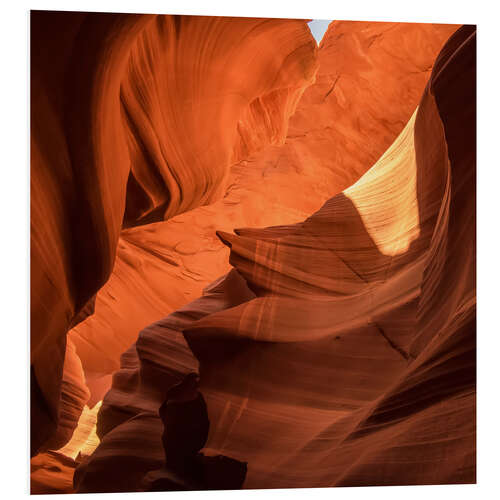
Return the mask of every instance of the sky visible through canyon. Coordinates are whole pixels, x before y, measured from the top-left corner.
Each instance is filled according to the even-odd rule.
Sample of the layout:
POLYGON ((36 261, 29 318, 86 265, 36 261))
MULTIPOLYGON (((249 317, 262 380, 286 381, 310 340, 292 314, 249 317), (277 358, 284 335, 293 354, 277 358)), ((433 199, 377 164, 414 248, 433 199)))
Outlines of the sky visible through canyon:
POLYGON ((317 43, 319 45, 331 21, 332 20, 313 20, 307 24, 310 28, 311 32, 317 43))

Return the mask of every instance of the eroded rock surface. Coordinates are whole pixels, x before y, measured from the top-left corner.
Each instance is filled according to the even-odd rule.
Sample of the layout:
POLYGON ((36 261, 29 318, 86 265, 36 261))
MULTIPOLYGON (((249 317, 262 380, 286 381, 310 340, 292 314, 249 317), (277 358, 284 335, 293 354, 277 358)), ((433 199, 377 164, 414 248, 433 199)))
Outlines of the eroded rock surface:
MULTIPOLYGON (((230 164, 265 146, 284 141, 288 121, 305 87, 313 81, 317 70, 316 47, 305 21, 211 17, 49 12, 33 11, 31 17, 31 279, 32 455, 42 448, 57 429, 66 333, 91 311, 95 293, 104 285, 113 269, 121 228, 156 221, 217 200, 226 190, 230 164)), ((98 377, 112 372, 107 365, 99 365, 98 377)), ((86 369, 85 351, 74 341, 86 369)), ((121 344, 114 354, 124 352, 121 344)), ((100 347, 109 343, 101 338, 100 347)))
POLYGON ((32 12, 31 110, 31 428, 33 493, 142 491, 152 471, 163 468, 162 426, 157 412, 168 389, 192 372, 198 372, 211 424, 204 454, 249 463, 244 488, 475 482, 475 28, 401 23, 332 22, 318 49, 304 21, 143 15, 32 12))
MULTIPOLYGON (((109 280, 98 294, 95 314, 72 330, 70 336, 76 344, 96 400, 102 399, 108 387, 92 382, 119 369, 119 356, 137 339, 137 332, 199 296, 204 287, 230 269, 227 249, 216 236, 216 231, 232 232, 234 228, 282 225, 302 221, 321 207, 326 200, 350 185, 372 166, 397 137, 414 112, 431 71, 433 62, 445 41, 457 27, 452 25, 437 25, 347 22, 332 22, 317 53, 318 69, 315 82, 305 89, 294 114, 289 118, 286 139, 253 154, 248 146, 236 155, 229 172, 228 187, 222 199, 208 206, 196 208, 166 221, 123 230, 119 240, 114 270, 109 280)), ((255 125, 245 119, 238 125, 249 130, 255 125)), ((277 127, 276 117, 265 114, 266 118, 277 127)), ((275 102, 270 108, 284 109, 275 102)), ((279 125, 279 130, 286 130, 285 125, 279 125)))
MULTIPOLYGON (((234 305, 209 310, 213 291, 181 309, 182 323, 174 320, 178 312, 163 321, 168 330, 153 325, 141 333, 138 341, 123 358, 121 374, 135 377, 134 393, 122 385, 107 394, 100 417, 103 441, 88 462, 80 467, 74 480, 78 491, 108 491, 102 480, 113 467, 112 457, 135 456, 132 468, 147 469, 152 462, 161 463, 160 453, 135 455, 123 444, 139 424, 151 443, 159 441, 160 429, 151 394, 141 388, 141 370, 150 364, 140 350, 147 338, 148 352, 166 352, 159 347, 167 338, 191 360, 178 373, 185 373, 199 361, 201 388, 207 402, 211 425, 206 451, 249 462, 245 488, 462 483, 475 481, 475 84, 475 29, 465 26, 454 34, 440 53, 417 111, 391 147, 359 181, 333 198, 304 222, 261 229, 238 229, 234 234, 219 232, 220 239, 231 249, 232 277, 248 288, 249 297, 234 305), (127 407, 130 414, 119 422, 116 410, 127 407)), ((232 292, 229 276, 214 285, 218 295, 232 292)), ((138 482, 120 483, 119 490, 142 488, 138 482)), ((147 388, 155 384, 148 378, 147 388)))

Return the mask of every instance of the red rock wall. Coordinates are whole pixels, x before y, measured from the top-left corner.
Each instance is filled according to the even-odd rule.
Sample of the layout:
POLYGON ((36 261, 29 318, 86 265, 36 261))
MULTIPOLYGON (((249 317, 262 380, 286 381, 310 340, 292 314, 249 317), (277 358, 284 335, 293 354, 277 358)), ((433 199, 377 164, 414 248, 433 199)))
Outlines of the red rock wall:
POLYGON ((290 156, 300 155, 301 162, 318 171, 325 169, 328 173, 326 181, 330 187, 330 196, 348 187, 366 172, 380 157, 404 128, 419 102, 431 72, 435 58, 447 39, 457 29, 458 25, 333 21, 322 39, 318 53, 319 67, 315 84, 307 89, 290 124, 290 156))
POLYGON ((131 164, 124 224, 129 225, 162 220, 196 207, 214 202, 224 194, 229 166, 265 146, 282 142, 286 135, 288 121, 305 86, 311 83, 317 70, 314 42, 303 21, 232 18, 211 18, 191 16, 158 16, 137 38, 129 54, 128 65, 121 87, 122 113, 126 123, 131 164))
MULTIPOLYGON (((199 370, 212 424, 206 450, 249 462, 245 487, 307 486, 470 482, 475 480, 475 123, 475 41, 472 28, 461 28, 438 53, 457 26, 395 23, 333 22, 318 49, 304 21, 170 16, 33 12, 31 23, 31 305, 31 410, 32 452, 63 447, 69 441, 86 404, 92 407, 104 397, 96 428, 102 444, 77 470, 74 483, 78 491, 140 491, 146 473, 161 466, 163 456, 157 410, 168 388, 188 371, 199 370)), ((72 491, 67 480, 79 462, 49 452, 32 461, 35 492, 72 491)))
MULTIPOLYGON (((102 398, 107 388, 97 382, 119 368, 119 356, 136 340, 138 331, 182 306, 201 294, 202 288, 229 270, 228 251, 216 236, 216 230, 232 232, 237 227, 257 227, 298 222, 319 209, 326 200, 352 183, 372 165, 398 135, 413 113, 423 91, 434 60, 446 39, 458 27, 450 25, 439 25, 333 22, 318 52, 319 67, 315 83, 307 87, 289 121, 289 131, 283 144, 272 145, 241 160, 250 151, 238 141, 229 175, 228 187, 223 198, 210 206, 195 209, 164 222, 122 230, 113 273, 97 297, 96 313, 85 322, 73 329, 70 335, 76 345, 97 400, 102 398), (339 87, 324 97, 340 74, 339 87)), ((248 110, 265 116, 262 122, 281 131, 287 111, 277 107, 279 101, 264 107, 251 105, 248 110), (284 114, 274 117, 279 109, 284 114)), ((238 124, 247 123, 244 137, 260 138, 255 121, 246 122, 242 119, 238 124)), ((264 101, 269 101, 273 94, 266 94, 264 101)))
MULTIPOLYGON (((231 250, 230 262, 236 269, 191 305, 144 330, 122 359, 122 368, 115 378, 116 384, 105 397, 98 424, 102 442, 88 462, 78 468, 74 479, 78 492, 110 491, 104 479, 115 470, 115 459, 139 476, 162 465, 161 426, 156 413, 166 386, 197 367, 190 348, 200 364, 201 387, 208 404, 211 426, 206 452, 219 453, 248 462, 247 488, 462 483, 475 482, 475 189, 475 28, 463 27, 450 39, 438 58, 418 110, 396 141, 361 180, 329 201, 305 222, 263 229, 237 229, 236 234, 218 233, 231 250), (148 451, 133 441, 139 432, 149 442, 148 451), (162 353, 175 353, 175 360, 185 359, 181 364, 164 359, 162 353), (223 299, 240 295, 239 306, 223 299)), ((140 490, 143 486, 137 477, 128 476, 113 483, 119 491, 140 490)))
MULTIPOLYGON (((114 263, 121 227, 159 220, 216 200, 224 193, 230 164, 240 150, 251 151, 283 140, 288 118, 304 88, 313 80, 317 68, 315 44, 304 21, 49 12, 34 12, 31 17, 31 142, 31 287, 32 404, 32 454, 41 448, 56 428, 67 330, 83 318, 81 312, 109 277, 114 263), (256 107, 266 113, 251 112, 256 107)), ((100 371, 110 373, 105 365, 100 371)))

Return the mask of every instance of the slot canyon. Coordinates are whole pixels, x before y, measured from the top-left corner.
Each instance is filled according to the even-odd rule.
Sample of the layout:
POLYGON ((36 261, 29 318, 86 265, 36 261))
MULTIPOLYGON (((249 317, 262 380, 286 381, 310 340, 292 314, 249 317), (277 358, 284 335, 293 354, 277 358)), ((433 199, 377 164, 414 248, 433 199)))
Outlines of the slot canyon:
POLYGON ((250 488, 277 488, 474 483, 476 476, 476 27, 469 25, 332 21, 318 45, 305 20, 31 11, 31 366, 30 370, 31 492, 35 494, 250 488), (180 450, 187 440, 173 415, 189 405, 194 426, 209 426, 195 451, 197 472, 170 469, 166 439, 180 450), (185 402, 190 374, 197 374, 193 398, 185 402), (178 406, 164 405, 168 392, 178 406))

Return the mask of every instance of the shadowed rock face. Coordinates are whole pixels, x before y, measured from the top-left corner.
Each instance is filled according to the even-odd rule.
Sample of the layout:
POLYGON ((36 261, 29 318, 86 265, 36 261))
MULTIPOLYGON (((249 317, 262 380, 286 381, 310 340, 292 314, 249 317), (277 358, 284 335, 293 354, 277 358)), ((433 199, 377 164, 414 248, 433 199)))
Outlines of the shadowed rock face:
MULTIPOLYGON (((31 18, 31 305, 31 330, 33 403, 32 420, 32 454, 43 447, 56 428, 67 330, 83 319, 93 297, 109 277, 115 258, 121 228, 161 220, 219 199, 226 190, 230 165, 252 151, 284 140, 288 121, 304 88, 312 82, 317 68, 315 43, 304 21, 50 12, 33 12, 31 18)), ((96 371, 100 375, 112 372, 102 364, 96 371)))
MULTIPOLYGON (((464 26, 451 38, 439 57, 416 113, 393 145, 361 180, 326 203, 321 209, 302 223, 265 229, 238 229, 235 234, 219 233, 221 240, 231 248, 230 263, 254 296, 230 308, 223 306, 200 317, 199 311, 204 299, 213 303, 212 291, 182 310, 183 317, 190 315, 189 323, 174 323, 175 314, 164 321, 183 334, 200 365, 201 389, 206 399, 211 425, 206 450, 249 462, 245 488, 460 483, 475 481, 475 303, 474 259, 469 258, 475 247, 473 207, 462 209, 464 195, 474 207, 475 147, 474 97, 475 73, 475 31, 464 26), (455 142, 457 123, 463 123, 463 141, 455 142), (463 78, 448 76, 439 66, 463 73, 463 78), (433 295, 439 295, 441 306, 428 308, 433 295), (468 242, 464 246, 453 242, 458 234, 468 242), (441 94, 443 81, 449 82, 445 95, 441 94), (468 154, 456 154, 458 143, 468 154), (367 196, 373 201, 370 210, 366 206, 367 196), (452 183, 463 176, 468 181, 452 183)), ((135 419, 153 418, 139 408, 141 399, 135 395, 135 416, 107 432, 91 459, 79 469, 75 478, 78 491, 107 491, 101 480, 113 466, 110 456, 129 453, 119 443, 135 419)), ((140 334, 136 349, 137 368, 148 365, 151 354, 139 354, 147 341, 150 353, 168 331, 154 326, 140 334)), ((111 421, 124 396, 112 388, 106 397, 100 417, 102 423, 111 421)), ((225 278, 217 284, 217 293, 232 295, 234 283, 225 278)), ((143 454, 130 467, 140 466, 151 455, 143 454)), ((159 431, 150 426, 151 441, 159 440, 159 431)), ((181 345, 183 339, 170 332, 170 341, 181 345)))
POLYGON ((200 452, 205 446, 207 441, 210 423, 208 418, 207 407, 203 397, 199 390, 199 376, 194 372, 188 374, 180 383, 173 386, 167 391, 166 398, 160 407, 158 412, 163 425, 162 441, 165 454, 164 468, 155 471, 151 471, 144 480, 145 488, 149 491, 180 490, 229 489, 240 489, 244 481, 246 473, 246 463, 235 460, 221 455, 215 456, 207 456, 200 452))
MULTIPOLYGON (((100 14, 32 13, 32 454, 68 443, 81 415, 90 418, 90 408, 104 398, 97 420, 98 447, 92 455, 67 462, 54 452, 39 454, 32 463, 37 491, 71 491, 68 481, 77 465, 73 487, 79 492, 178 489, 178 478, 151 472, 163 469, 162 424, 158 412, 167 390, 195 371, 200 373, 200 387, 210 420, 203 487, 217 487, 219 470, 230 468, 236 488, 242 483, 240 461, 249 463, 244 488, 475 482, 475 29, 466 27, 383 23, 333 22, 318 49, 304 21, 100 14), (225 457, 222 466, 213 455, 225 457)), ((67 448, 73 454, 90 433, 78 428, 67 448)), ((193 489, 189 480, 180 489, 193 489)))
MULTIPOLYGON (((283 144, 271 145, 255 153, 241 151, 229 171, 228 186, 223 198, 209 206, 196 208, 166 221, 123 230, 120 235, 113 274, 98 294, 95 314, 73 329, 69 335, 77 347, 94 400, 101 400, 109 385, 102 386, 103 376, 119 369, 119 356, 137 339, 137 332, 199 296, 205 286, 230 270, 228 248, 216 237, 216 231, 230 232, 239 227, 261 227, 295 223, 303 220, 320 208, 326 200, 354 182, 378 159, 397 137, 414 112, 429 76, 433 62, 443 44, 457 27, 448 25, 435 25, 333 22, 317 55, 318 69, 315 82, 305 89, 294 114, 288 119, 288 132, 283 144), (325 98, 338 76, 337 85, 325 98)), ((260 111, 258 115, 268 124, 269 113, 260 111)), ((253 130, 253 122, 244 121, 248 130, 253 130)), ((273 111, 279 102, 268 104, 273 111)))

